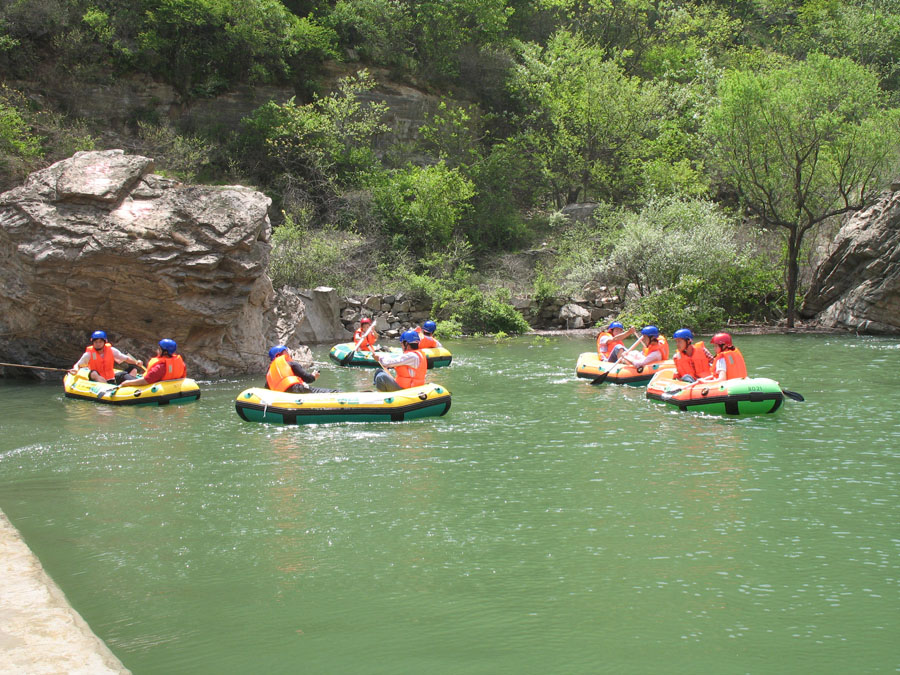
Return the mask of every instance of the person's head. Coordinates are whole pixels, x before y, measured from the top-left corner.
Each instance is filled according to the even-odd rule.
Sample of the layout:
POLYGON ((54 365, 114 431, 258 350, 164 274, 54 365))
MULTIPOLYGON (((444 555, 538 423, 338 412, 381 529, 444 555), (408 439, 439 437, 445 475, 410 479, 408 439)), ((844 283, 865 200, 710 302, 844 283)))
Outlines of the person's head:
POLYGON ((364 317, 360 319, 360 329, 365 330, 371 326, 372 322, 371 318, 367 317, 364 317))
POLYGON ((270 360, 271 361, 283 353, 287 355, 288 358, 290 358, 289 352, 286 346, 282 345, 272 346, 268 352, 270 360))
POLYGON ((175 341, 171 339, 165 338, 159 341, 158 346, 161 355, 170 356, 174 355, 177 350, 177 345, 175 341))
POLYGON ((653 325, 649 325, 642 328, 641 331, 642 340, 645 344, 649 344, 652 342, 657 341, 660 333, 657 327, 653 325))
POLYGON ((610 333, 614 336, 616 336, 624 331, 624 327, 622 323, 617 321, 615 321, 610 323, 608 329, 610 333))
POLYGON ((729 349, 733 349, 733 343, 730 334, 723 332, 721 332, 714 335, 710 340, 718 349, 718 351, 723 351, 729 349))
POLYGON ((102 349, 105 345, 107 341, 107 336, 105 331, 99 330, 95 330, 91 335, 91 339, 93 347, 98 350, 102 349))
POLYGON ((692 330, 685 328, 674 331, 673 337, 675 338, 677 349, 681 351, 685 350, 691 343, 693 339, 692 330))
POLYGON ((436 322, 432 320, 428 320, 423 323, 422 328, 424 334, 430 336, 435 332, 436 328, 436 322))
POLYGON ((417 331, 413 330, 407 330, 402 333, 400 337, 402 346, 404 350, 411 349, 418 349, 419 345, 420 337, 417 331))

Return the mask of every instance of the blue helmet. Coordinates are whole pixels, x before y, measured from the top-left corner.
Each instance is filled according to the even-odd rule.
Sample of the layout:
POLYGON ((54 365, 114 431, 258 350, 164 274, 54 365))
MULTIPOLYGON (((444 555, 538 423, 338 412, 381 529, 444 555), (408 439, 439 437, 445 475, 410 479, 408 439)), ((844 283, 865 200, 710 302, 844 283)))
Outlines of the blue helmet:
POLYGON ((611 330, 615 328, 623 329, 624 331, 624 327, 622 323, 617 321, 614 321, 609 324, 608 330, 611 330))
POLYGON ((287 351, 287 347, 283 345, 272 346, 268 352, 270 360, 274 360, 277 356, 283 352, 287 351))
POLYGON ((410 344, 418 344, 420 340, 419 334, 414 330, 407 330, 402 333, 400 337, 401 341, 406 342, 410 344))
POLYGON ((97 330, 92 333, 91 338, 92 341, 96 339, 101 339, 105 341, 107 340, 107 334, 101 330, 97 330))
POLYGON ((654 337, 658 337, 660 333, 658 328, 653 325, 648 325, 641 329, 641 333, 643 336, 654 337))
POLYGON ((166 338, 159 341, 159 346, 161 350, 169 354, 170 356, 175 353, 177 349, 177 345, 175 341, 171 339, 166 338))
POLYGON ((428 320, 423 323, 423 331, 430 334, 435 332, 436 328, 436 323, 432 320, 428 320))
POLYGON ((686 328, 684 328, 675 331, 673 335, 674 338, 678 339, 693 340, 693 334, 691 330, 686 328))

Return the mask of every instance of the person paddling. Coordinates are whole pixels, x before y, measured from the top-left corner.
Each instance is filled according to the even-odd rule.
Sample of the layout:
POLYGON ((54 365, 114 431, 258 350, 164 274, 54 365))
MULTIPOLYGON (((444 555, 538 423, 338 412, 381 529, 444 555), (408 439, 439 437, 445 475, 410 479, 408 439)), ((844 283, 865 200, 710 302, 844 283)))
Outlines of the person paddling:
POLYGON ((309 372, 300 364, 291 359, 291 355, 287 347, 283 345, 272 346, 269 351, 270 365, 266 377, 266 388, 276 391, 302 394, 311 393, 334 393, 338 390, 313 387, 308 386, 319 378, 319 371, 309 372))
POLYGON ((375 360, 384 368, 393 368, 396 373, 396 378, 392 376, 385 370, 381 369, 375 372, 374 383, 377 390, 384 392, 388 392, 420 386, 424 384, 427 370, 427 357, 419 351, 420 343, 419 334, 414 330, 407 330, 400 335, 403 352, 396 356, 373 354, 375 360))
POLYGON ((143 362, 132 357, 115 348, 107 340, 106 331, 96 330, 91 334, 91 342, 84 353, 68 372, 74 376, 80 368, 86 367, 90 369, 89 378, 93 381, 114 384, 120 384, 125 381, 137 379, 137 366, 143 367, 143 362), (135 366, 115 373, 115 364, 126 363, 135 366))
POLYGON ((626 349, 624 345, 624 339, 635 334, 635 328, 631 327, 626 331, 622 323, 617 321, 612 321, 609 325, 607 329, 599 334, 597 340, 597 346, 598 354, 601 359, 611 362, 617 362, 621 353, 626 349))
POLYGON ((441 348, 442 344, 434 338, 432 337, 434 332, 436 331, 436 323, 432 320, 428 320, 423 323, 422 328, 416 327, 416 332, 420 334, 419 349, 436 348, 441 348))
POLYGON ((640 367, 665 360, 666 354, 665 348, 659 339, 660 333, 657 327, 653 325, 649 325, 641 328, 641 338, 640 340, 643 345, 642 351, 633 350, 626 352, 624 359, 636 367, 640 367))
POLYGON ((367 351, 372 352, 378 349, 376 343, 379 336, 373 327, 365 336, 366 331, 371 327, 372 321, 369 317, 364 317, 360 319, 359 328, 355 331, 353 339, 354 344, 360 343, 356 350, 361 351, 367 351))
POLYGON ((711 376, 710 364, 713 356, 706 348, 702 341, 696 343, 692 342, 694 337, 691 329, 683 328, 675 331, 673 336, 676 344, 676 352, 673 358, 676 367, 677 379, 690 383, 711 376))
POLYGON ((182 379, 186 377, 186 367, 180 354, 176 353, 178 344, 172 339, 164 338, 157 343, 156 356, 148 361, 145 373, 140 378, 124 381, 125 386, 137 387, 147 384, 153 384, 160 381, 182 379))

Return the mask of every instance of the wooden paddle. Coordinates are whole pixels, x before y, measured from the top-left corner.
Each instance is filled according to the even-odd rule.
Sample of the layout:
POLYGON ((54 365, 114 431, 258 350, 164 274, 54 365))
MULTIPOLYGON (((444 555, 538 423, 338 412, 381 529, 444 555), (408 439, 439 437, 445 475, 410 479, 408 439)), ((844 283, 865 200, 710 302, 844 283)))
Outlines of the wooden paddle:
POLYGON ((641 342, 642 336, 626 350, 623 350, 617 360, 610 365, 609 369, 602 373, 596 378, 592 380, 591 385, 598 385, 605 381, 614 366, 618 365, 623 359, 625 355, 641 342))
POLYGON ((21 368, 39 369, 44 370, 52 371, 69 372, 70 369, 62 368, 46 367, 12 363, 6 363, 0 362, 0 366, 5 366, 21 368))
POLYGON ((358 348, 369 333, 373 330, 375 326, 375 322, 372 322, 367 330, 363 334, 360 338, 356 343, 351 351, 344 357, 340 361, 340 365, 345 366, 349 364, 358 348))

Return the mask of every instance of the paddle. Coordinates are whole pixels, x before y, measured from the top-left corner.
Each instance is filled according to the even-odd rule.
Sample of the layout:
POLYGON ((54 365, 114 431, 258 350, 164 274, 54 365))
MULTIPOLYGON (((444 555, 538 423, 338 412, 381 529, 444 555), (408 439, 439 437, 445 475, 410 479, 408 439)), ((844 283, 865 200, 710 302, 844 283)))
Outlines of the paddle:
POLYGON ((626 350, 623 350, 618 358, 610 367, 591 382, 591 385, 598 385, 605 381, 614 366, 620 363, 623 359, 625 355, 641 342, 642 338, 638 338, 638 340, 630 347, 626 350))
POLYGON ((373 329, 375 326, 374 322, 373 322, 356 343, 353 348, 346 356, 341 359, 339 363, 343 366, 348 365, 352 359, 355 353, 366 337, 373 329))
POLYGON ((797 401, 802 402, 806 399, 799 393, 782 388, 781 390, 785 396, 797 401))
POLYGON ((22 368, 39 369, 44 370, 65 372, 69 372, 69 369, 62 368, 46 367, 26 365, 23 364, 7 363, 0 362, 0 366, 5 366, 22 368))

